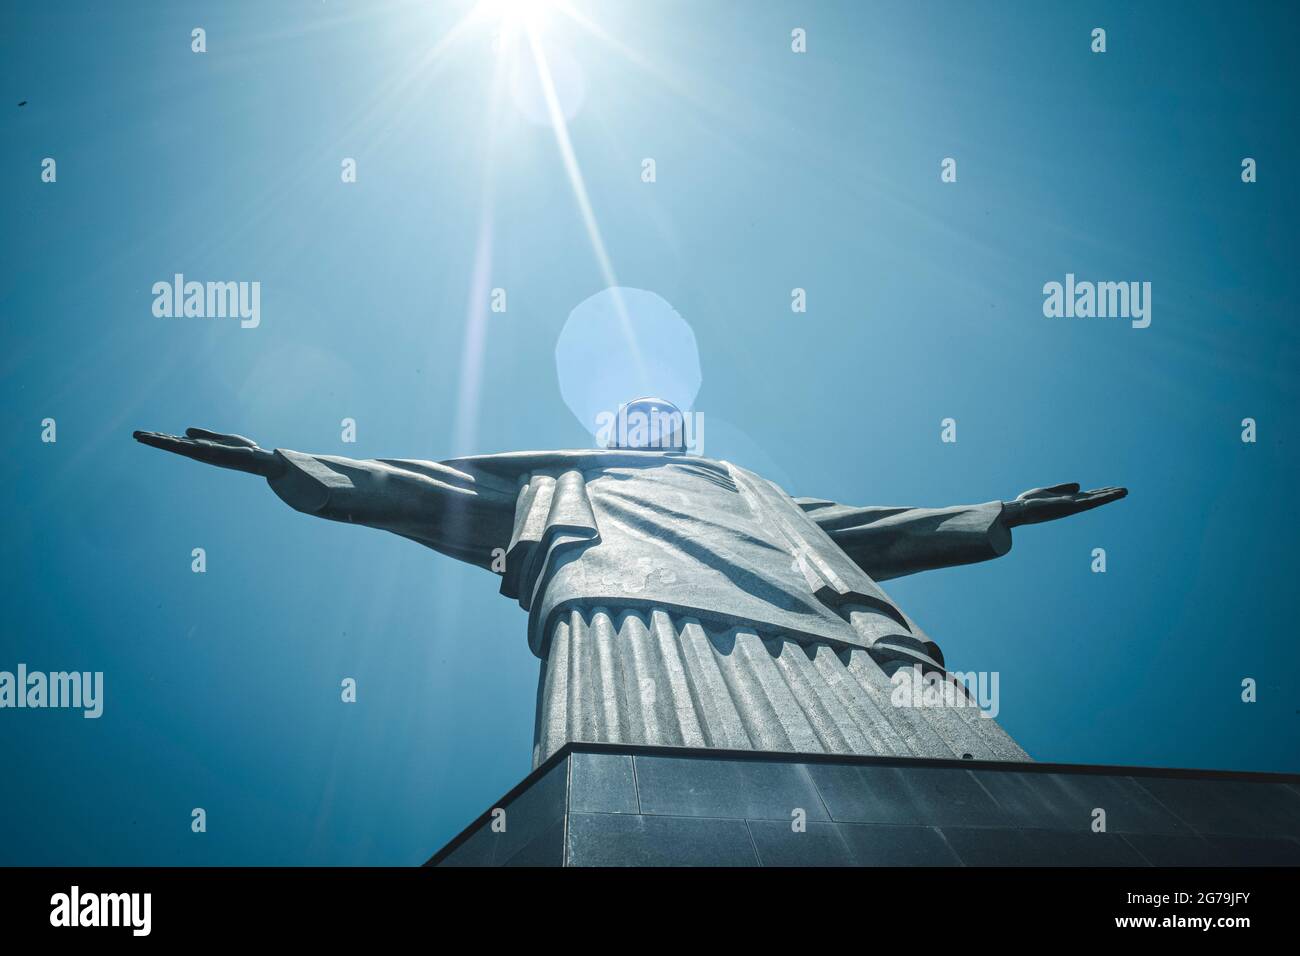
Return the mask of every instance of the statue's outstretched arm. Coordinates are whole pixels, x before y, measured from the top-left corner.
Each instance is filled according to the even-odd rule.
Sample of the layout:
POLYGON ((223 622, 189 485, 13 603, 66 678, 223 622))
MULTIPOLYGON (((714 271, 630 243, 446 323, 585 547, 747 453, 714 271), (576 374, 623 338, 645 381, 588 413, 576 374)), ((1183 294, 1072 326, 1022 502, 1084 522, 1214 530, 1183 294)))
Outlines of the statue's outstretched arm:
POLYGON ((506 479, 469 470, 463 461, 455 467, 435 462, 398 460, 358 460, 335 456, 309 455, 285 449, 267 450, 248 438, 190 427, 184 437, 152 432, 135 431, 134 437, 142 443, 214 465, 264 476, 274 492, 294 509, 328 519, 382 529, 399 534, 458 559, 489 568, 493 565, 494 550, 509 546, 518 489, 506 479))
POLYGON ((873 579, 881 581, 921 571, 978 562, 1005 555, 1011 549, 1011 528, 1048 521, 1085 511, 1127 496, 1127 489, 1112 487, 1080 492, 1080 485, 1071 483, 1028 490, 1013 500, 944 508, 854 507, 818 499, 798 498, 795 502, 873 579))

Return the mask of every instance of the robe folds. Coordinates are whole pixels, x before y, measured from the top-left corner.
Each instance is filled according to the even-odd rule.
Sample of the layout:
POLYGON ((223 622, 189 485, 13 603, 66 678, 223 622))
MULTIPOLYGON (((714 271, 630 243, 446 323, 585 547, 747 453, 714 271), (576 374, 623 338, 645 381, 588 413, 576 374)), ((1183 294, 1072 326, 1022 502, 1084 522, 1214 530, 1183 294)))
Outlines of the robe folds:
POLYGON ((942 669, 941 650, 877 583, 917 571, 990 559, 1010 549, 1010 531, 1000 522, 1001 502, 939 509, 846 506, 819 499, 793 498, 772 482, 734 464, 676 452, 599 450, 505 453, 444 461, 356 460, 276 449, 288 468, 269 483, 277 495, 300 512, 386 530, 501 574, 501 591, 528 612, 528 646, 543 662, 538 701, 538 762, 568 739, 831 752, 1024 757, 992 721, 959 718, 941 733, 928 716, 901 717, 880 702, 881 682, 900 662, 942 669))

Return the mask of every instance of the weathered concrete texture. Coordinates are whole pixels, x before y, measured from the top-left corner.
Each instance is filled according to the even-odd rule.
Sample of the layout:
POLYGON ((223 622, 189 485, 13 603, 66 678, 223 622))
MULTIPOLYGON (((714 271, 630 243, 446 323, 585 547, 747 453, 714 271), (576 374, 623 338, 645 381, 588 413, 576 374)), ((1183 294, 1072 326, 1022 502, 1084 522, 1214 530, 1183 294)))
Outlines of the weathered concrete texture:
POLYGON ((563 748, 496 805, 505 811, 505 830, 492 831, 490 811, 431 859, 430 865, 657 866, 780 866, 1039 865, 1112 866, 1300 865, 1300 776, 971 761, 760 753, 620 745, 571 745, 563 748), (1105 811, 1105 832, 1093 832, 1097 809, 1105 811))
POLYGON ((556 623, 539 679, 534 766, 570 742, 617 743, 765 751, 1028 761, 1028 756, 997 724, 971 703, 960 707, 901 707, 890 704, 895 687, 869 651, 858 648, 836 648, 825 642, 803 643, 782 635, 761 637, 751 626, 710 627, 695 617, 679 617, 667 609, 614 611, 600 608, 572 611, 556 623))

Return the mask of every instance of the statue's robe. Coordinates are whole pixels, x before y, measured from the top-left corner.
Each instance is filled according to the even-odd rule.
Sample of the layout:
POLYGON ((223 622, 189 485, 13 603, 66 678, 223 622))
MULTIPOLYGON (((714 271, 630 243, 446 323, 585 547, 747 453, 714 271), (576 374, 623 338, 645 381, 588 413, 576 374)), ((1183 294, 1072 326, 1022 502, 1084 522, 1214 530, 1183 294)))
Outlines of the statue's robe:
POLYGON ((276 450, 289 467, 269 484, 284 501, 304 513, 391 531, 458 559, 501 573, 501 592, 529 611, 528 645, 541 660, 534 755, 536 765, 569 740, 784 751, 1027 759, 1023 749, 974 706, 914 707, 915 695, 896 693, 889 676, 903 665, 941 674, 944 661, 938 647, 876 583, 915 571, 987 560, 1007 552, 1011 539, 998 502, 942 509, 851 507, 817 499, 794 499, 769 480, 726 462, 673 452, 598 450, 505 453, 444 461, 357 460, 276 450))

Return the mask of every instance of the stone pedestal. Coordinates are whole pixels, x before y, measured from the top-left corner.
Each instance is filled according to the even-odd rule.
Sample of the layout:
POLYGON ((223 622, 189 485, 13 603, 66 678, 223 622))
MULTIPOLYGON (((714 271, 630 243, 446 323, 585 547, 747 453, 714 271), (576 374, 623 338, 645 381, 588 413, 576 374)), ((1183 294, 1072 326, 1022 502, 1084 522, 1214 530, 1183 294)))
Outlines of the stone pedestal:
POLYGON ((614 745, 567 744, 428 861, 436 866, 859 866, 1010 865, 1129 866, 1300 865, 1300 776, 1031 763, 791 754, 614 745), (1105 832, 1093 830, 1104 811, 1105 832))

